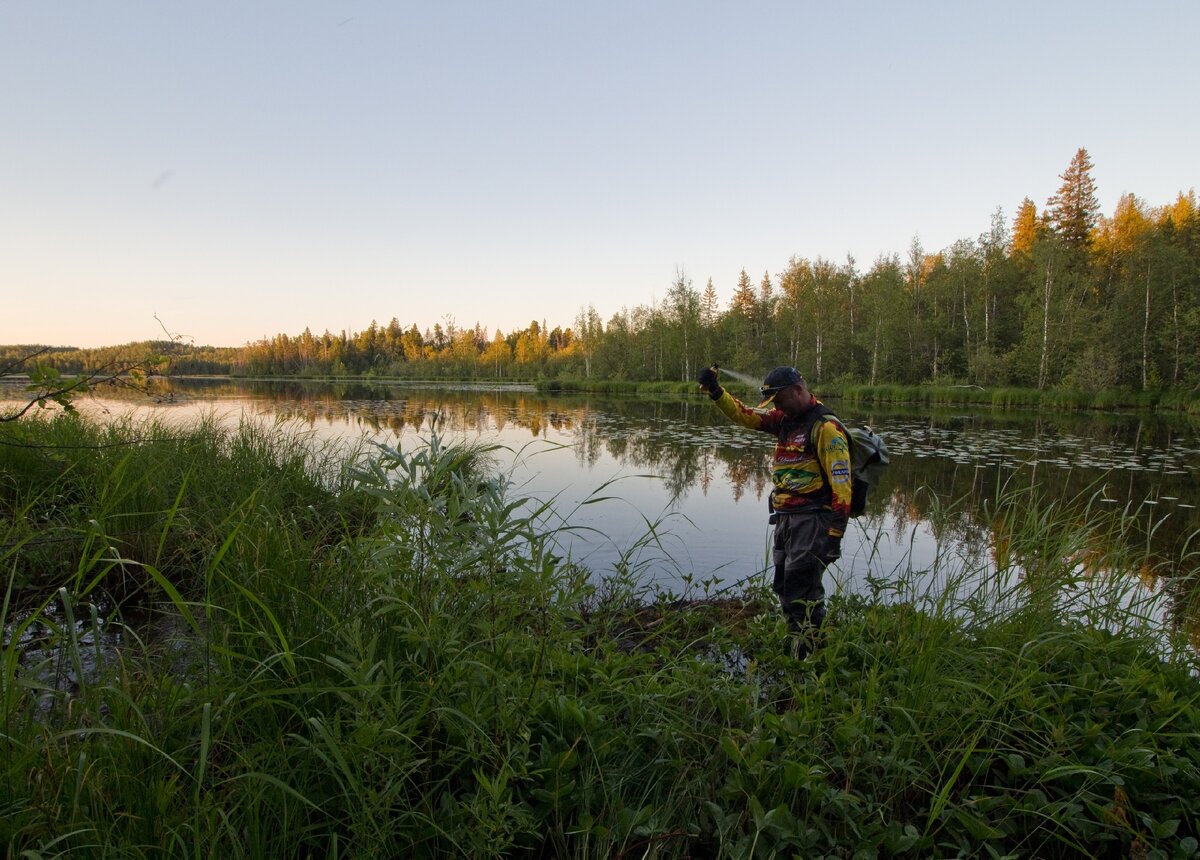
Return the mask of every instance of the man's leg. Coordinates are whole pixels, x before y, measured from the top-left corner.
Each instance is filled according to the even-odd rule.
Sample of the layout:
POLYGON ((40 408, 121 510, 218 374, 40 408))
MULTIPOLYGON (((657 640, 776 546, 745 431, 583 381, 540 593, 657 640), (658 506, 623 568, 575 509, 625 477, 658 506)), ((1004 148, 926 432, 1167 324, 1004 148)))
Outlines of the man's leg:
POLYGON ((828 517, 817 512, 780 515, 775 531, 773 553, 775 572, 773 589, 779 598, 790 631, 798 640, 789 644, 802 659, 815 649, 818 634, 825 617, 823 574, 825 566, 815 552, 822 544, 827 529, 828 517))

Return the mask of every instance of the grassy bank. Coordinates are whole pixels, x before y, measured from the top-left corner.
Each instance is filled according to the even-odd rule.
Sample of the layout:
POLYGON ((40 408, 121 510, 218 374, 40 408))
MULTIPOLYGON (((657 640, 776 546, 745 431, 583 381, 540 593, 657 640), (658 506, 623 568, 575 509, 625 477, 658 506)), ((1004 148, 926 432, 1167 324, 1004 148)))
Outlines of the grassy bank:
MULTIPOLYGON (((543 379, 536 383, 537 390, 546 393, 587 393, 611 395, 642 395, 661 396, 665 395, 696 396, 698 391, 697 382, 611 380, 591 379, 587 380, 573 379, 543 379)), ((731 392, 742 398, 752 398, 758 395, 757 389, 735 381, 723 380, 722 384, 729 388, 731 392)))
POLYGON ((488 466, 487 451, 429 446, 409 454, 383 448, 341 470, 337 454, 288 431, 121 424, 107 429, 64 417, 0 428, 0 554, 8 586, 3 611, 0 837, 8 856, 421 856, 670 857, 1193 856, 1200 833, 1200 690, 1194 660, 1168 648, 1137 611, 1116 602, 1075 614, 1068 607, 1089 532, 1071 512, 1031 509, 1029 498, 998 502, 996 514, 1012 558, 1046 551, 1046 563, 1003 601, 983 599, 982 586, 919 600, 919 580, 877 582, 877 595, 833 600, 826 647, 805 664, 784 656, 784 633, 770 595, 757 590, 719 599, 648 594, 628 575, 599 581, 568 564, 535 506, 520 503, 488 466))
MULTIPOLYGON (((1200 397, 1187 391, 1137 392, 1122 390, 1087 392, 1062 389, 992 388, 964 385, 870 385, 846 383, 832 383, 813 386, 820 396, 867 405, 976 406, 1074 411, 1103 410, 1156 411, 1200 415, 1200 397)), ((627 395, 696 395, 697 387, 695 382, 641 382, 622 380, 545 379, 537 382, 537 390, 550 393, 569 393, 578 392, 627 395)), ((726 378, 721 383, 742 399, 757 397, 758 393, 754 387, 726 378)))
POLYGON ((916 404, 926 406, 986 406, 1000 408, 1024 408, 1062 411, 1113 410, 1172 412, 1200 416, 1200 399, 1194 392, 1178 391, 1144 391, 1112 390, 1089 392, 1061 389, 993 388, 989 389, 973 386, 831 385, 824 391, 851 402, 869 404, 916 404))
MULTIPOLYGON (((971 385, 871 385, 841 382, 813 385, 814 391, 823 398, 863 405, 901 405, 930 407, 984 407, 1000 409, 1051 410, 1061 412, 1103 411, 1158 412, 1200 416, 1200 396, 1197 392, 1180 390, 1143 391, 1115 390, 1088 392, 1057 388, 1042 390, 1030 388, 987 388, 971 385)), ((264 376, 181 376, 177 378, 214 381, 226 379, 233 383, 294 383, 334 386, 427 386, 451 388, 500 390, 533 390, 548 394, 589 393, 609 396, 698 397, 698 385, 693 381, 636 381, 624 379, 534 378, 520 380, 464 377, 409 378, 367 374, 361 375, 326 376, 316 375, 264 376)), ((721 383, 745 402, 755 402, 759 396, 758 387, 724 376, 721 383)), ((22 397, 25 377, 8 377, 11 384, 21 383, 12 396, 22 397)))

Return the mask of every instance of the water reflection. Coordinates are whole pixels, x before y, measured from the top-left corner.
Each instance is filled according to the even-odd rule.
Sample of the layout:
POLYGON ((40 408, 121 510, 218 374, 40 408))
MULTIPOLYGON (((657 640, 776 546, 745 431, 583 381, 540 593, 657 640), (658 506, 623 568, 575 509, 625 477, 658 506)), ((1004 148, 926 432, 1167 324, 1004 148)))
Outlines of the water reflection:
MULTIPOLYGON (((299 422, 328 437, 375 437, 403 447, 417 444, 434 422, 447 436, 504 444, 508 459, 500 458, 522 491, 548 500, 579 529, 565 550, 597 569, 609 569, 653 527, 657 537, 628 558, 644 576, 669 582, 687 574, 731 584, 766 569, 769 530, 765 520, 772 439, 729 424, 705 399, 545 396, 530 389, 454 388, 289 382, 186 380, 160 386, 153 409, 185 419, 207 409, 233 417, 248 414, 299 422), (587 505, 600 487, 621 502, 587 505)), ((889 443, 892 464, 863 517, 851 524, 838 572, 840 588, 860 590, 917 570, 951 578, 966 569, 984 576, 1014 557, 1030 570, 1034 551, 1014 545, 995 509, 1001 492, 1035 491, 1041 504, 1086 499, 1093 506, 1132 514, 1121 531, 1097 537, 1137 554, 1146 592, 1162 591, 1162 576, 1179 574, 1177 560, 1200 525, 1194 479, 1200 456, 1197 428, 1188 422, 1145 416, 864 410, 831 404, 848 420, 871 424, 889 443)), ((1057 560, 1098 575, 1106 562, 1099 558, 1057 560)), ((123 408, 148 409, 132 400, 123 408)))

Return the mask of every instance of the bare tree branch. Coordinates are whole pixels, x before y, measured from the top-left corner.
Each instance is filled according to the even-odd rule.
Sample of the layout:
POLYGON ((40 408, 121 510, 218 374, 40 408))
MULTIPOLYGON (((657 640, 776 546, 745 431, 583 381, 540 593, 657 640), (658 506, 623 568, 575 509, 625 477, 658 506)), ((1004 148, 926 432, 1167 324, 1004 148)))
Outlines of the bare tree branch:
MULTIPOLYGON (((164 361, 163 357, 152 355, 135 362, 112 361, 87 373, 63 378, 54 367, 35 365, 29 376, 31 382, 27 387, 26 402, 12 411, 0 413, 0 424, 17 421, 35 408, 45 408, 49 401, 68 411, 74 411, 73 400, 96 386, 110 385, 144 391, 141 379, 153 373, 153 369, 164 361)), ((0 377, 11 375, 50 349, 44 346, 12 362, 0 372, 0 377)))
POLYGON ((27 362, 50 351, 53 348, 49 346, 44 346, 32 353, 17 359, 9 364, 0 368, 0 378, 13 374, 20 368, 24 367, 27 362))

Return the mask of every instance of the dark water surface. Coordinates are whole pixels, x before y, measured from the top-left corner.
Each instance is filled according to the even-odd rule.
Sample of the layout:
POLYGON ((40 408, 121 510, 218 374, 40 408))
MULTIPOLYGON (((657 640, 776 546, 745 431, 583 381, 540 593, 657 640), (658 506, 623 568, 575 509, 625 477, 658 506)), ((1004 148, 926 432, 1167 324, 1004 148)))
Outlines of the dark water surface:
MULTIPOLYGON (((518 389, 200 380, 176 380, 163 400, 97 404, 116 414, 132 411, 185 421, 209 411, 235 422, 244 418, 296 421, 321 437, 354 440, 365 436, 409 451, 428 436, 435 416, 444 439, 500 444, 496 465, 513 479, 518 492, 553 501, 555 516, 576 529, 563 536, 563 552, 603 574, 622 562, 644 578, 680 591, 688 577, 729 586, 766 569, 770 530, 766 520, 772 438, 730 424, 704 397, 649 399, 584 395, 554 396, 518 389)), ((853 591, 919 574, 944 579, 987 575, 995 566, 996 539, 990 510, 999 488, 1035 487, 1043 502, 1090 499, 1096 507, 1126 510, 1140 525, 1122 537, 1146 555, 1140 579, 1129 587, 1152 593, 1161 587, 1160 577, 1180 573, 1180 558, 1200 524, 1195 478, 1200 467, 1200 432, 1188 420, 1139 415, 873 409, 828 402, 848 423, 868 423, 888 441, 892 463, 865 516, 851 523, 831 588, 853 591)))

